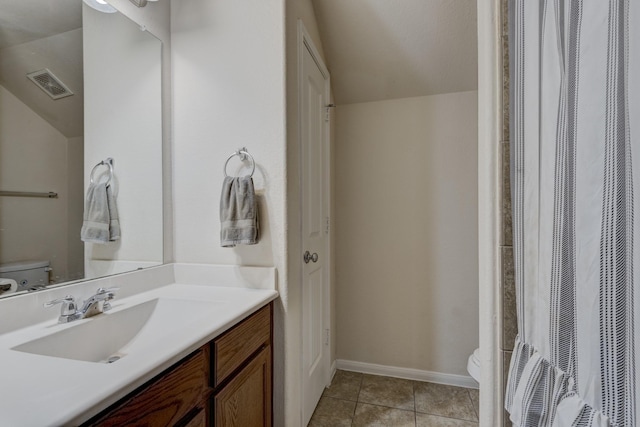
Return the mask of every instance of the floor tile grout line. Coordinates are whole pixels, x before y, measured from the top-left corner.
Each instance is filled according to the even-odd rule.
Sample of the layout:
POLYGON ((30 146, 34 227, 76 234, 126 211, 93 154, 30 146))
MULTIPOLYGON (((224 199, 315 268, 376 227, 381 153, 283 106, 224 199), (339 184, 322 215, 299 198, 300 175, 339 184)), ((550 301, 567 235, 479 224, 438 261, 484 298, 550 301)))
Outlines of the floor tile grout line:
POLYGON ((377 404, 365 402, 356 402, 359 404, 383 408, 390 409, 407 412, 417 412, 410 409, 394 407, 392 406, 388 406, 380 404, 377 404))
POLYGON ((477 420, 471 420, 463 418, 453 417, 455 416, 449 416, 431 412, 427 412, 417 411, 415 412, 424 415, 428 415, 433 416, 450 419, 460 421, 470 422, 474 423, 473 422, 477 423, 479 421, 477 420))
POLYGON ((470 389, 467 389, 467 393, 473 409, 475 414, 478 421, 479 423, 479 414, 477 410, 476 411, 476 406, 472 397, 470 389))
POLYGON ((420 412, 416 412, 416 414, 427 415, 450 420, 461 421, 469 423, 476 423, 477 425, 478 421, 476 420, 471 420, 453 417, 439 414, 420 412))
POLYGON ((415 381, 411 381, 413 398, 413 407, 414 413, 417 409, 416 402, 416 385, 415 381))
POLYGON ((413 398, 414 418, 414 426, 417 426, 417 413, 416 394, 416 383, 415 381, 411 381, 413 394, 413 398))
POLYGON ((353 415, 352 413, 351 422, 351 426, 353 426, 353 424, 355 421, 355 415, 358 405, 360 394, 362 387, 363 375, 361 374, 359 375, 360 379, 358 388, 358 392, 356 398, 356 403, 354 406, 353 415))

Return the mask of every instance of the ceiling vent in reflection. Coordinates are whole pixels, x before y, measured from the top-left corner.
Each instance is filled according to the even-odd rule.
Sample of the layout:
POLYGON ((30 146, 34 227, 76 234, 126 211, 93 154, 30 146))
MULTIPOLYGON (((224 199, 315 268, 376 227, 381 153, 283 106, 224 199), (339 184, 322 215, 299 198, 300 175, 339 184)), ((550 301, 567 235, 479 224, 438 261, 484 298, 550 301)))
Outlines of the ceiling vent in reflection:
POLYGON ((49 70, 45 68, 45 69, 33 72, 27 74, 27 77, 51 97, 51 98, 55 100, 73 95, 73 92, 63 83, 49 70))

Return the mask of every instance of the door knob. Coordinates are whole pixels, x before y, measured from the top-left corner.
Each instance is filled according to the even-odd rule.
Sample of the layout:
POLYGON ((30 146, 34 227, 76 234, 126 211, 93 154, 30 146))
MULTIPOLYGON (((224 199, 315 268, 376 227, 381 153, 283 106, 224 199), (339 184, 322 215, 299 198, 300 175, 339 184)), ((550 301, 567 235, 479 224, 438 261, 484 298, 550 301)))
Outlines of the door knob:
POLYGON ((311 254, 309 251, 306 251, 303 256, 303 258, 304 262, 308 264, 310 261, 314 262, 314 263, 318 261, 318 254, 316 253, 311 254))

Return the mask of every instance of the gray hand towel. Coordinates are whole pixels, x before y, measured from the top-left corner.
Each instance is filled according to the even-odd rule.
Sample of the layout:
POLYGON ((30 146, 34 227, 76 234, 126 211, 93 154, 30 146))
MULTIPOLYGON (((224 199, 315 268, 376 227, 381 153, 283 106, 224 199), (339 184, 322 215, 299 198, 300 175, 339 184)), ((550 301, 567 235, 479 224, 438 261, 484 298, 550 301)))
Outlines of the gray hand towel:
POLYGON ((109 213, 109 241, 116 241, 120 239, 121 232, 118 213, 115 196, 113 194, 112 188, 109 184, 106 188, 109 213))
POLYGON ((249 175, 244 177, 225 177, 223 182, 220 203, 220 211, 221 231, 220 235, 222 247, 233 247, 239 244, 245 244, 250 245, 258 243, 259 232, 258 207, 254 189, 253 180, 249 175))
POLYGON ((115 200, 111 188, 103 183, 96 184, 90 184, 87 192, 83 223, 81 231, 81 240, 85 242, 98 243, 106 243, 120 239, 120 228, 115 200))

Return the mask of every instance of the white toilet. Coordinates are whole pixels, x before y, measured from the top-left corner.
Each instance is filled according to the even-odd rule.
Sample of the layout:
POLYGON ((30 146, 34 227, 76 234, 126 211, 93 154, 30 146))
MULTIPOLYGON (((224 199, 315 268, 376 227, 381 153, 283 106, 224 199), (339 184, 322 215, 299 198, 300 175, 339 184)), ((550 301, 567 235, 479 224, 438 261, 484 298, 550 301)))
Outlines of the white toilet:
POLYGON ((472 377, 479 383, 480 383, 481 374, 481 370, 479 354, 479 349, 475 349, 473 353, 469 356, 467 366, 467 370, 472 377))
POLYGON ((0 264, 0 279, 14 280, 17 284, 16 292, 18 292, 49 285, 49 273, 51 270, 49 261, 24 261, 2 264, 0 264))

